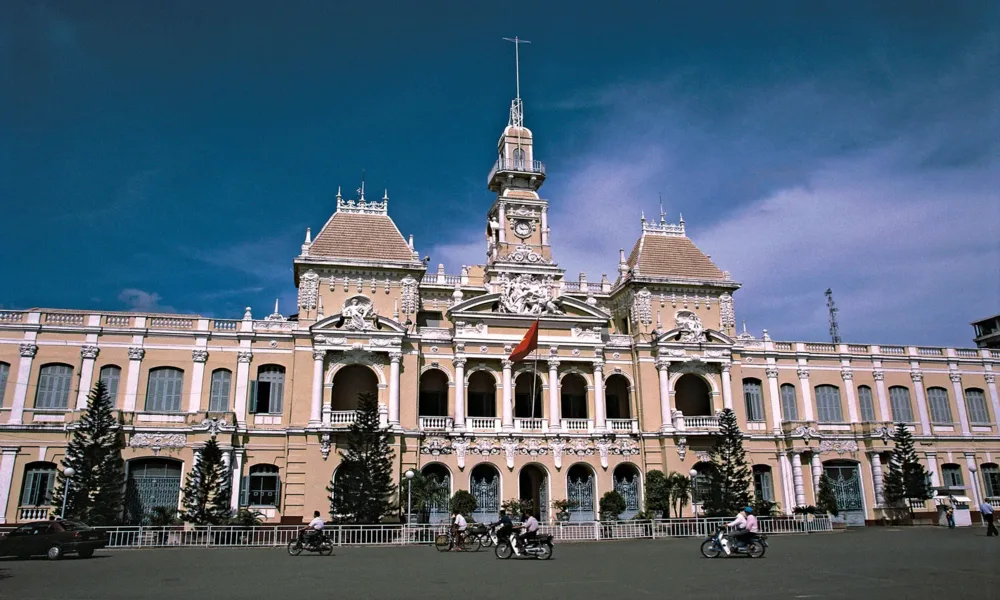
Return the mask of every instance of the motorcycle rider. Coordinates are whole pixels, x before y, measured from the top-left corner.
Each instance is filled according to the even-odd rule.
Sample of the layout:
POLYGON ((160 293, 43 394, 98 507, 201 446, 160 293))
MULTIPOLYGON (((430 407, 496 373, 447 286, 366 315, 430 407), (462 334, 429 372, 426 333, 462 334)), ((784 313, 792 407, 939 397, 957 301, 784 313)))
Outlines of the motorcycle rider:
MULTIPOLYGON (((745 546, 753 535, 757 533, 758 529, 757 519, 753 514, 753 508, 747 505, 736 517, 733 521, 726 525, 734 531, 731 534, 732 541, 738 546, 745 546)), ((727 554, 731 553, 727 544, 724 548, 727 554)))
POLYGON ((307 527, 303 531, 305 532, 304 541, 307 544, 311 545, 315 539, 319 537, 325 526, 325 521, 321 518, 321 514, 318 510, 314 512, 314 517, 307 527))
POLYGON ((501 509, 499 513, 499 519, 491 525, 496 527, 498 535, 503 534, 509 535, 513 528, 513 524, 509 516, 507 515, 506 510, 501 509))
POLYGON ((522 520, 521 532, 517 537, 517 542, 520 548, 526 548, 528 541, 537 538, 537 532, 540 526, 537 520, 533 515, 523 512, 521 516, 522 520))

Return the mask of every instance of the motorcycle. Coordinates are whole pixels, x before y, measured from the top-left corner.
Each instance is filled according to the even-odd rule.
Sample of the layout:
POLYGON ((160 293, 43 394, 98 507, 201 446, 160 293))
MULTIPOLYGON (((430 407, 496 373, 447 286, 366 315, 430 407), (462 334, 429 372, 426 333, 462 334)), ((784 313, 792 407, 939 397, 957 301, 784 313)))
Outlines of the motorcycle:
POLYGON ((754 534, 744 543, 735 543, 731 536, 727 534, 725 528, 719 528, 716 533, 707 538, 701 545, 701 553, 707 558, 715 558, 721 555, 733 556, 740 555, 746 555, 752 558, 759 558, 764 555, 768 546, 766 535, 754 534))
POLYGON ((552 535, 538 535, 533 539, 525 540, 525 547, 520 547, 512 538, 511 532, 502 530, 497 533, 498 539, 496 543, 495 551, 497 558, 504 559, 508 559, 512 556, 520 557, 533 557, 542 560, 546 560, 551 558, 553 552, 552 535))
POLYGON ((293 556, 298 556, 305 550, 312 552, 317 552, 323 556, 330 556, 333 551, 333 541, 326 533, 322 532, 315 534, 307 540, 306 537, 306 530, 299 531, 298 537, 290 541, 287 547, 288 553, 293 556))

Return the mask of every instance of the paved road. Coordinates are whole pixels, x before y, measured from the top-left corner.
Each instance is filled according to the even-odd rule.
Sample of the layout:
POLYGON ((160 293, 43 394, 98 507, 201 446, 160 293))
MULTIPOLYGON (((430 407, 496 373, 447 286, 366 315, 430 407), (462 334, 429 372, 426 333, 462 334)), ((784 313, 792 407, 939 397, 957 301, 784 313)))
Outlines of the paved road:
POLYGON ((89 560, 70 558, 57 562, 0 560, 0 597, 4 600, 88 600, 208 598, 214 600, 267 598, 271 600, 455 598, 521 600, 631 597, 710 598, 744 598, 957 599, 1000 600, 1000 538, 986 538, 979 528, 952 531, 937 529, 870 529, 828 534, 773 537, 767 556, 758 560, 739 558, 707 560, 699 556, 700 539, 558 544, 552 561, 497 560, 492 551, 441 554, 429 547, 383 548, 339 548, 331 558, 314 555, 291 557, 282 549, 184 549, 105 551, 89 560))

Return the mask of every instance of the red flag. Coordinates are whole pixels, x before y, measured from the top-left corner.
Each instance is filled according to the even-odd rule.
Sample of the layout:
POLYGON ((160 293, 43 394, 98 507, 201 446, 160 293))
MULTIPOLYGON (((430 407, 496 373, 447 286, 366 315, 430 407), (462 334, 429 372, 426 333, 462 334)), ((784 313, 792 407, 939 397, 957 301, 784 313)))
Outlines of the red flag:
POLYGON ((509 357, 512 362, 517 362, 522 360, 538 347, 538 334, 539 322, 536 320, 529 329, 517 347, 513 350, 509 357))

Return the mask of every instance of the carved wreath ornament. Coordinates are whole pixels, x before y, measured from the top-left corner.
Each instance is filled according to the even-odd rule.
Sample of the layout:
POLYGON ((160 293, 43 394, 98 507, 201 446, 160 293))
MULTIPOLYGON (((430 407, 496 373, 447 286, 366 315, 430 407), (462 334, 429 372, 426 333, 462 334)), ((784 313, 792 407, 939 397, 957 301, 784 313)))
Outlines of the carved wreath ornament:
POLYGON ((460 438, 450 439, 438 436, 423 439, 420 448, 421 454, 436 456, 455 454, 459 468, 464 470, 467 455, 493 456, 503 454, 508 468, 513 469, 516 455, 535 457, 551 454, 556 468, 561 469, 563 456, 567 455, 581 457, 599 455, 602 468, 608 469, 608 456, 615 455, 627 457, 639 454, 639 444, 633 439, 620 437, 615 439, 604 437, 593 440, 579 438, 570 440, 557 438, 546 441, 541 438, 460 438))

